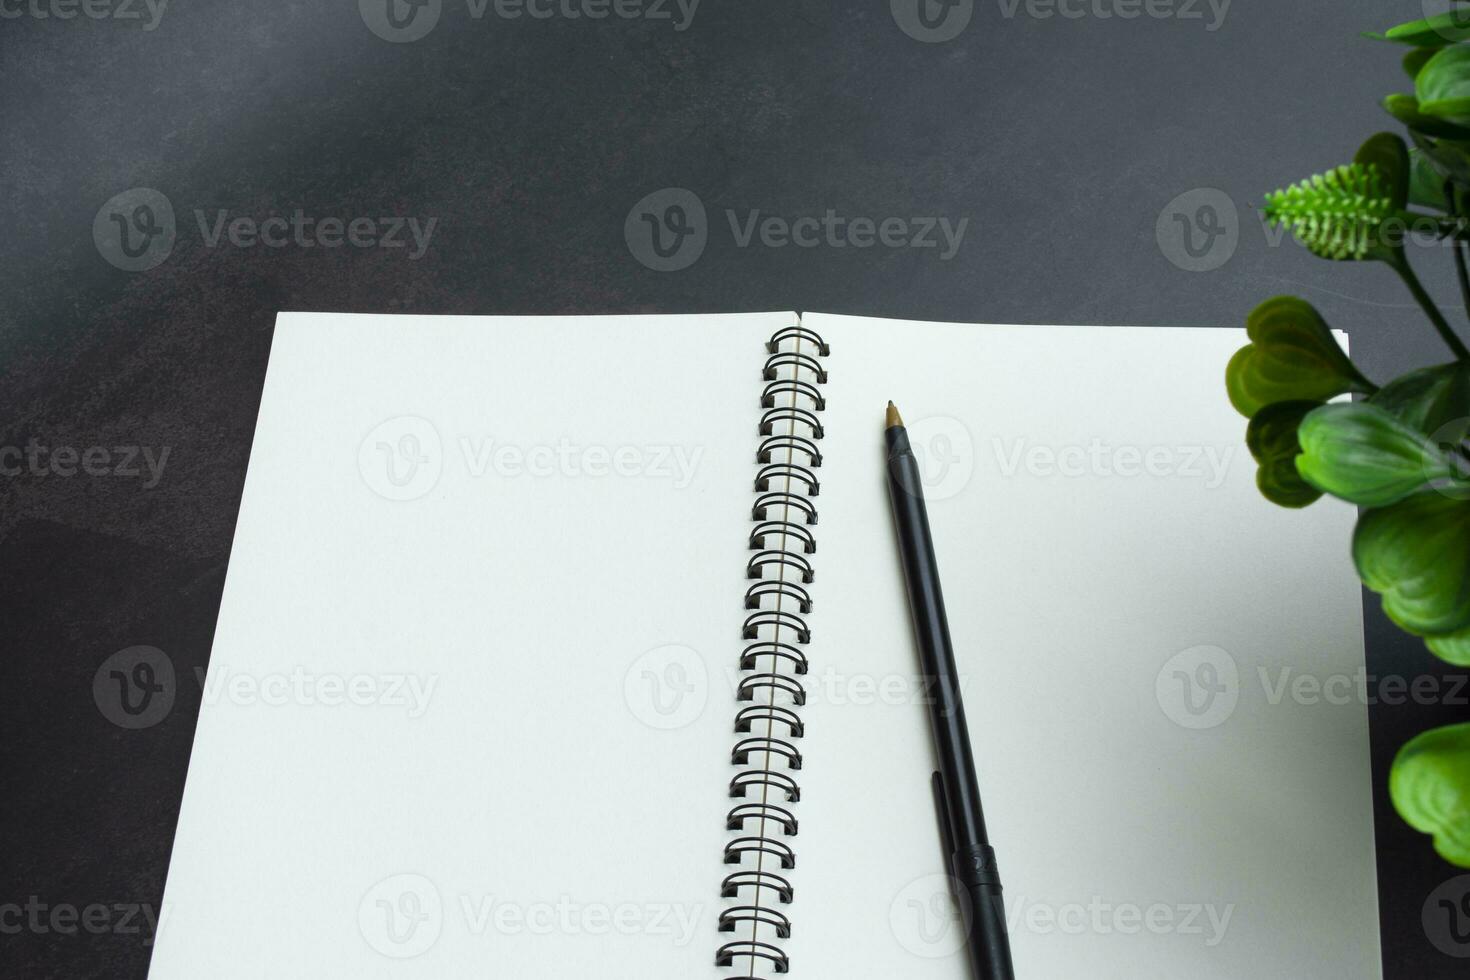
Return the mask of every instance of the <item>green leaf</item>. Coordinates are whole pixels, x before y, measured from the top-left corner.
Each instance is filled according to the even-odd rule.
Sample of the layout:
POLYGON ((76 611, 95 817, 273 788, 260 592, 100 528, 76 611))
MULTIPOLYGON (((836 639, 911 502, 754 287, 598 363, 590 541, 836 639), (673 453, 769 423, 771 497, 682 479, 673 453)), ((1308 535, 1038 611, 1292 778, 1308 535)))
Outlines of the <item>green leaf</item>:
POLYGON ((1290 401, 1274 403, 1263 408, 1250 419, 1247 429, 1246 440, 1247 447, 1253 458, 1258 463, 1289 453, 1294 456, 1300 452, 1297 431, 1304 416, 1323 403, 1312 401, 1290 401))
POLYGON ((1402 62, 1404 70, 1410 79, 1416 79, 1419 72, 1427 61, 1441 49, 1437 47, 1419 47, 1408 52, 1404 57, 1402 62))
POLYGON ((1453 137, 1437 137, 1417 127, 1412 127, 1410 133, 1415 145, 1429 162, 1444 176, 1455 180, 1463 185, 1470 185, 1470 130, 1466 130, 1458 139, 1453 137))
POLYGON ((1324 401, 1346 392, 1368 393, 1377 389, 1359 373, 1332 336, 1325 322, 1311 305, 1296 297, 1282 296, 1267 300, 1250 313, 1246 330, 1251 343, 1234 354, 1226 369, 1226 388, 1233 406, 1248 419, 1269 404, 1286 401, 1324 401))
POLYGON ((1315 488, 1363 507, 1381 507, 1397 502, 1412 493, 1433 485, 1448 484, 1455 476, 1454 470, 1437 445, 1381 408, 1367 403, 1345 403, 1321 406, 1306 416, 1297 434, 1302 452, 1295 465, 1302 478, 1315 488))
POLYGON ((1298 473, 1295 463, 1301 449, 1298 439, 1298 428, 1304 415, 1322 405, 1315 401, 1290 401, 1274 403, 1263 408, 1251 418, 1246 435, 1247 446, 1259 466, 1256 481, 1261 494, 1272 502, 1284 507, 1299 508, 1307 506, 1319 499, 1321 491, 1309 485, 1298 473))
POLYGON ((1382 178, 1389 193, 1389 200, 1394 210, 1402 210, 1407 205, 1410 181, 1410 161, 1407 145, 1396 133, 1380 132, 1371 137, 1359 148, 1354 158, 1354 164, 1375 168, 1382 178))
POLYGON ((1417 370, 1396 378, 1370 397, 1368 401, 1391 414, 1410 427, 1435 438, 1437 442, 1458 442, 1470 427, 1470 365, 1453 362, 1417 370))
POLYGON ((1440 51, 1423 66, 1416 80, 1416 91, 1420 112, 1459 124, 1470 122, 1470 46, 1457 45, 1440 51))
POLYGON ((1358 521, 1353 540, 1353 557, 1360 577, 1369 588, 1381 594, 1384 611, 1396 624, 1416 635, 1451 633, 1470 625, 1470 503, 1432 491, 1412 495, 1392 505, 1365 511, 1358 521))
POLYGON ((1426 646, 1441 659, 1456 666, 1470 667, 1470 627, 1451 633, 1425 637, 1426 646))
POLYGON ((1394 26, 1382 35, 1368 34, 1370 38, 1424 47, 1438 46, 1470 38, 1470 13, 1461 8, 1456 9, 1427 18, 1394 26))
POLYGON ((1396 202, 1400 192, 1407 196, 1407 164, 1403 174, 1385 172, 1375 163, 1356 162, 1342 166, 1266 195, 1263 213, 1271 223, 1290 227, 1297 240, 1316 256, 1336 260, 1387 259, 1396 243, 1389 240, 1384 227, 1391 218, 1410 218, 1396 202))
POLYGON ((1413 738, 1400 749, 1392 765, 1389 781, 1390 794, 1396 809, 1407 823, 1420 832, 1432 835, 1435 849, 1444 859, 1460 867, 1470 867, 1470 723, 1432 729, 1413 738))
POLYGON ((1445 194, 1445 178, 1436 168, 1434 163, 1417 147, 1411 151, 1409 202, 1421 207, 1444 211, 1449 211, 1449 202, 1445 194))
POLYGON ((1402 94, 1393 94, 1384 98, 1383 107, 1400 122, 1414 131, 1438 138, 1462 141, 1470 139, 1470 129, 1465 128, 1423 112, 1418 101, 1414 96, 1402 94))
POLYGON ((1228 399, 1237 411, 1249 419, 1267 404, 1248 391, 1249 378, 1254 372, 1257 351, 1253 344, 1247 344, 1236 352, 1227 364, 1225 376, 1228 399))

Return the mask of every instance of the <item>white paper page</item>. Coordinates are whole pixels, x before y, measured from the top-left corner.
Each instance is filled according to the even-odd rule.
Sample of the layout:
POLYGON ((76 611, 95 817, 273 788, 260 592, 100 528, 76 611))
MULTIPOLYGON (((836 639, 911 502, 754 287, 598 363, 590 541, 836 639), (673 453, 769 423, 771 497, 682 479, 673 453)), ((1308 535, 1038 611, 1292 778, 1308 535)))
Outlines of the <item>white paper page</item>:
POLYGON ((794 977, 966 977, 943 899, 942 864, 927 783, 934 760, 884 481, 882 424, 885 401, 895 399, 926 462, 929 506, 990 832, 1004 880, 1017 976, 1028 978, 1359 978, 1380 976, 1367 717, 1357 686, 1363 668, 1360 593, 1348 556, 1354 511, 1330 499, 1293 513, 1260 498, 1240 419, 1224 396, 1224 364, 1245 340, 1242 330, 956 326, 806 314, 802 320, 832 344, 813 640, 794 933, 788 944, 794 977))
POLYGON ((153 980, 397 977, 681 977, 713 974, 725 800, 733 703, 727 679, 737 651, 763 342, 794 315, 562 318, 407 317, 283 314, 278 322, 181 814, 151 973, 153 980))

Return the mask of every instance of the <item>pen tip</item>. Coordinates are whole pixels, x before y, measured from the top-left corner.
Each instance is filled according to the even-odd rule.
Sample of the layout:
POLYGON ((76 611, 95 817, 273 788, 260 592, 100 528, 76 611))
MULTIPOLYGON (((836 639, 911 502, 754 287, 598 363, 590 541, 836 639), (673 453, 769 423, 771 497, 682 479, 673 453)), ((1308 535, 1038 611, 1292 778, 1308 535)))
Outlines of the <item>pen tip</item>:
POLYGON ((894 403, 890 400, 887 405, 886 416, 886 427, 890 428, 900 426, 904 424, 900 414, 894 403))

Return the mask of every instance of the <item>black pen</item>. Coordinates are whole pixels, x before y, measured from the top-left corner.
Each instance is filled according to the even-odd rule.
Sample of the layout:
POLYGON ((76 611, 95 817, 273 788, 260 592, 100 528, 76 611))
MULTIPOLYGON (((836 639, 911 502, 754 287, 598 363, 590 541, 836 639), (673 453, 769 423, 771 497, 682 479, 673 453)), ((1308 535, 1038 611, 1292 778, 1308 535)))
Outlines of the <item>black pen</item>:
POLYGON ((978 980, 1014 980, 1001 888, 994 852, 988 840, 933 545, 922 490, 920 470, 898 410, 890 400, 887 407, 885 437, 889 488, 924 678, 932 685, 929 696, 932 730, 941 768, 930 778, 940 826, 941 841, 950 870, 969 903, 969 932, 967 944, 973 975, 978 980))

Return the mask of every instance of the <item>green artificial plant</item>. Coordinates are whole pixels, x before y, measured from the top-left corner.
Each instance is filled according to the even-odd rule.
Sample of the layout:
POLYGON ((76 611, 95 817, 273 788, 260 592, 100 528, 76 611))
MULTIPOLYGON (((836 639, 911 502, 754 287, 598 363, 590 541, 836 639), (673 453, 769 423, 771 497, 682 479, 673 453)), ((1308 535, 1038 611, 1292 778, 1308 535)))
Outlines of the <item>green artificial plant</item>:
MULTIPOLYGON (((1231 359, 1225 374, 1231 404, 1249 419, 1245 440, 1258 465, 1257 484, 1265 497, 1283 507, 1306 507, 1326 493, 1362 508, 1352 541, 1352 558, 1363 582, 1381 597, 1385 613, 1401 628, 1423 639, 1429 651, 1451 664, 1470 668, 1470 352, 1421 284, 1409 263, 1406 241, 1429 241, 1450 252, 1470 316, 1470 0, 1458 0, 1451 11, 1370 36, 1408 46, 1403 67, 1413 82, 1413 94, 1388 95, 1383 107, 1406 127, 1413 148, 1393 132, 1374 135, 1349 163, 1266 196, 1263 214, 1274 225, 1288 227, 1309 251, 1328 260, 1384 262, 1403 281, 1452 357, 1379 385, 1368 379, 1339 347, 1322 316, 1306 301, 1292 297, 1271 298, 1251 313, 1246 325, 1250 342, 1231 359)), ((1432 837, 1438 854, 1460 867, 1470 867, 1470 722, 1424 731, 1401 748, 1392 767, 1389 790, 1397 810, 1410 825, 1432 837)))

